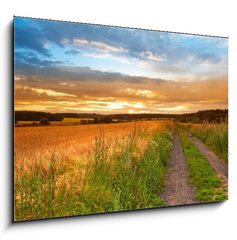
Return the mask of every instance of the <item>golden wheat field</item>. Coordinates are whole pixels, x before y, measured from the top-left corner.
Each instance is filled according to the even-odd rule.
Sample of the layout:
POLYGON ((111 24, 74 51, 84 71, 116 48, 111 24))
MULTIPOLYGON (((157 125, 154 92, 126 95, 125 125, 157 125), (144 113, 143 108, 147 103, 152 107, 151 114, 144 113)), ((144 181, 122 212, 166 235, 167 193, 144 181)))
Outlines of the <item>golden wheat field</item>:
MULTIPOLYGON (((133 122, 106 124, 79 125, 71 126, 55 126, 21 127, 15 128, 15 220, 25 220, 35 218, 42 218, 56 216, 65 216, 75 214, 80 214, 106 210, 108 206, 104 201, 113 203, 113 209, 127 209, 121 203, 117 206, 115 194, 113 188, 108 192, 105 188, 111 180, 118 183, 127 175, 130 184, 133 175, 139 165, 139 161, 144 158, 144 154, 157 158, 158 152, 154 153, 154 147, 160 151, 165 150, 161 154, 167 155, 170 150, 170 137, 168 128, 172 125, 171 121, 139 121, 133 122), (168 134, 164 139, 162 133, 168 134), (160 147, 158 142, 164 146, 160 147), (125 175, 120 179, 121 174, 125 175), (98 205, 95 203, 99 201, 98 205)), ((127 189, 123 183, 119 188, 127 189)), ((159 198, 155 200, 160 204, 163 204, 159 198)), ((159 167, 160 170, 163 177, 163 167, 159 167)), ((164 164, 158 160, 157 164, 164 164)), ((140 174, 146 173, 143 169, 140 174)), ((159 188, 161 188, 162 183, 159 183, 159 188)), ((164 161, 168 160, 166 155, 164 161)), ((126 199, 120 196, 119 199, 126 199)), ((161 175, 158 174, 159 179, 161 175)))
MULTIPOLYGON (((20 127, 15 129, 15 173, 17 177, 21 171, 30 175, 33 168, 37 167, 41 164, 46 172, 53 153, 56 157, 57 161, 57 165, 64 169, 64 173, 68 176, 67 168, 70 173, 74 165, 80 162, 86 165, 93 158, 92 153, 94 150, 95 141, 98 136, 102 134, 105 136, 106 140, 110 145, 110 152, 115 150, 113 145, 120 140, 125 141, 134 129, 139 129, 151 134, 154 130, 160 130, 166 126, 169 121, 141 121, 139 122, 131 122, 115 124, 80 125, 74 126, 51 126, 29 127, 20 127)), ((145 139, 139 139, 140 150, 145 149, 147 143, 149 139, 147 139, 148 134, 145 139)))
POLYGON ((50 126, 28 127, 23 127, 15 128, 15 169, 18 173, 20 164, 24 163, 24 169, 26 169, 33 164, 36 164, 42 161, 46 164, 48 159, 49 161, 53 152, 57 155, 58 161, 68 159, 72 160, 73 159, 79 158, 91 152, 96 137, 102 132, 106 137, 112 141, 118 138, 123 138, 135 128, 146 130, 157 130, 162 128, 166 125, 168 121, 141 121, 139 122, 133 122, 109 124, 86 125, 66 126, 50 126))

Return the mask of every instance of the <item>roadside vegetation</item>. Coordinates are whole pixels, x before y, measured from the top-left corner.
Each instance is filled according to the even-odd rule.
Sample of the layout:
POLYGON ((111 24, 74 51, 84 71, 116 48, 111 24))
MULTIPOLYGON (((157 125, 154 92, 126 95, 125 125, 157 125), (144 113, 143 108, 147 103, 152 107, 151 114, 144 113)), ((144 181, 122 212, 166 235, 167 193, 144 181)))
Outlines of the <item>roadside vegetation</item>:
MULTIPOLYGON (((163 206, 165 204, 160 196, 163 190, 166 171, 169 163, 169 158, 172 145, 172 124, 163 123, 159 128, 141 128, 136 126, 132 128, 125 135, 111 139, 104 130, 100 130, 100 133, 96 135, 93 149, 80 157, 72 159, 66 157, 62 157, 56 150, 51 152, 49 159, 46 163, 36 152, 31 155, 37 157, 37 161, 32 161, 23 154, 23 158, 16 157, 19 162, 15 171, 15 221, 86 214, 147 208, 163 206)), ((33 141, 39 141, 34 136, 33 141)), ((23 149, 22 144, 18 150, 23 149)))
POLYGON ((222 179, 218 176, 211 166, 208 161, 201 153, 197 147, 193 144, 184 131, 180 129, 179 132, 182 144, 183 150, 185 154, 187 160, 189 173, 189 180, 190 184, 193 184, 196 188, 196 199, 200 202, 204 202, 221 201, 227 199, 227 187, 223 183, 222 179))
POLYGON ((202 123, 204 124, 180 124, 178 125, 187 130, 192 134, 199 139, 205 144, 218 156, 226 162, 228 162, 228 124, 226 123, 214 124, 202 123))

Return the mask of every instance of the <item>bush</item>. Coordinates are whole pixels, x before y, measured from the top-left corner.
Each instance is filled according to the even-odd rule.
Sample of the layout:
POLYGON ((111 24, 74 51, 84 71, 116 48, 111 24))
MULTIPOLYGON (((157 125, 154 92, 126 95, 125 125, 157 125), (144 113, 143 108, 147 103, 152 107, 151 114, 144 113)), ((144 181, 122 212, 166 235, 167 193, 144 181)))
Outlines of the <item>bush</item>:
POLYGON ((50 121, 46 118, 41 118, 40 121, 40 125, 50 125, 50 121))

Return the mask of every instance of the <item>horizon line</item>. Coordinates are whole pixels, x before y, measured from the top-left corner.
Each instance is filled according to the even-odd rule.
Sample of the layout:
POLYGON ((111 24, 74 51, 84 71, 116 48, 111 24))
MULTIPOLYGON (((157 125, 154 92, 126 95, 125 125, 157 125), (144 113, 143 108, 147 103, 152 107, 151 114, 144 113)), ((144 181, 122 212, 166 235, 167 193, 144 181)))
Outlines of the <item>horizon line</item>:
POLYGON ((91 113, 85 112, 53 112, 43 111, 25 110, 14 110, 14 114, 16 112, 38 112, 54 114, 82 114, 97 115, 101 115, 105 116, 112 115, 152 115, 156 114, 163 115, 177 115, 192 114, 200 112, 211 111, 218 111, 216 110, 224 111, 228 111, 228 108, 222 109, 218 108, 216 109, 212 109, 200 110, 192 112, 176 113, 160 113, 156 112, 152 113, 109 113, 103 114, 105 113, 101 113, 89 112, 91 113))

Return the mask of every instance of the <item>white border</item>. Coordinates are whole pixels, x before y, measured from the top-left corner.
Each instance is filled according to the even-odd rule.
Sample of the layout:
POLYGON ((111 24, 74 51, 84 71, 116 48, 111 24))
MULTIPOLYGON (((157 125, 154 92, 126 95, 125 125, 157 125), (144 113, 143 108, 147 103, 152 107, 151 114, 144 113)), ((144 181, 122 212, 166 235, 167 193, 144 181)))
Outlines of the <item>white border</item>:
POLYGON ((130 1, 116 1, 102 0, 98 1, 86 0, 69 0, 65 1, 51 0, 32 1, 28 0, 16 1, 15 0, 0 1, 0 34, 1 38, 0 45, 0 64, 1 68, 0 75, 0 108, 1 112, 0 125, 0 227, 0 237, 7 240, 20 239, 72 239, 76 238, 87 239, 195 239, 235 239, 236 235, 237 189, 237 154, 235 125, 237 121, 237 93, 237 72, 236 68, 237 54, 236 8, 233 1, 207 1, 202 0, 196 1, 185 0, 173 1, 169 0, 163 1, 156 0, 130 1), (176 31, 208 35, 229 36, 229 134, 230 138, 229 179, 229 201, 223 204, 212 204, 189 207, 172 208, 88 217, 64 218, 66 219, 16 224, 10 224, 9 219, 10 202, 9 163, 11 151, 10 146, 10 125, 9 118, 11 110, 9 103, 9 90, 11 79, 10 71, 11 67, 10 42, 11 21, 14 15, 35 17, 110 25, 132 27, 138 28, 176 31))

